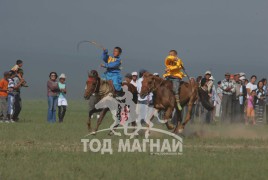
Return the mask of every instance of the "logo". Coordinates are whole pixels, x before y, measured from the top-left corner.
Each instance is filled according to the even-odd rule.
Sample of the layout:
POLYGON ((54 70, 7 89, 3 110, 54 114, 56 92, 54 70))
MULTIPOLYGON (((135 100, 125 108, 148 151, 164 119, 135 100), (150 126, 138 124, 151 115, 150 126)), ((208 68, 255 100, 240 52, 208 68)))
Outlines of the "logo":
POLYGON ((95 135, 96 132, 86 135, 81 141, 83 148, 83 152, 88 152, 106 154, 104 153, 113 154, 114 152, 123 153, 148 153, 156 155, 181 155, 183 151, 183 141, 181 137, 175 134, 168 131, 162 129, 154 128, 154 124, 151 120, 154 118, 157 119, 159 124, 165 123, 169 120, 162 120, 159 117, 160 112, 152 106, 150 105, 148 96, 148 103, 141 103, 135 104, 132 99, 133 99, 132 93, 128 91, 128 87, 123 85, 124 96, 114 98, 111 94, 107 96, 102 99, 95 105, 96 109, 109 108, 112 116, 113 122, 110 128, 104 129, 97 131, 97 133, 108 132, 120 138, 103 139, 101 140, 93 137, 93 133, 95 135), (156 133, 158 138, 151 137, 152 133, 156 133), (134 124, 136 126, 130 126, 134 124), (122 138, 123 136, 127 138, 122 138))

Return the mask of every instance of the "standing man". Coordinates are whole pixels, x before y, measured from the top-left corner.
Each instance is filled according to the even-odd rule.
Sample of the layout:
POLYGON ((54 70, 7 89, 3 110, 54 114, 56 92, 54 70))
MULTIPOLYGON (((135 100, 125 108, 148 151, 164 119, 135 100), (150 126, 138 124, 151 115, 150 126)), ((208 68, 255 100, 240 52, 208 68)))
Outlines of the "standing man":
POLYGON ((235 90, 234 84, 233 81, 230 80, 230 73, 226 73, 225 75, 225 79, 222 81, 221 88, 223 91, 222 108, 222 119, 223 123, 224 121, 226 122, 231 120, 232 102, 232 96, 235 90))
POLYGON ((0 117, 2 117, 2 121, 0 121, 1 122, 5 121, 5 122, 9 123, 7 115, 8 109, 8 103, 7 99, 8 95, 8 84, 9 72, 5 72, 4 75, 4 79, 3 77, 0 81, 0 117))
MULTIPOLYGON (((14 122, 15 120, 15 122, 19 120, 19 115, 21 111, 22 107, 21 98, 20 90, 23 85, 25 82, 23 78, 21 79, 17 76, 13 78, 14 82, 14 88, 13 92, 14 96, 14 107, 13 105, 14 109, 13 116, 12 118, 14 122)), ((20 74, 21 77, 23 77, 23 70, 21 69, 19 69, 17 73, 20 74)))
POLYGON ((249 83, 246 85, 247 93, 248 94, 247 96, 248 98, 253 90, 257 90, 257 85, 255 83, 257 79, 257 76, 256 75, 252 75, 249 83))
POLYGON ((265 108, 266 116, 265 114, 266 118, 266 123, 268 123, 268 94, 267 79, 265 78, 263 79, 262 80, 264 85, 265 99, 266 103, 265 101, 265 108))
POLYGON ((67 108, 68 105, 66 96, 67 92, 66 85, 66 75, 62 73, 59 78, 58 86, 59 88, 60 93, 59 91, 58 102, 58 113, 59 123, 62 123, 64 119, 67 108))
POLYGON ((219 118, 221 115, 221 111, 222 107, 221 109, 222 99, 222 95, 223 97, 221 86, 221 81, 220 81, 216 84, 218 84, 218 86, 216 90, 216 108, 215 117, 219 118))
MULTIPOLYGON (((212 75, 211 71, 206 71, 204 77, 204 78, 206 82, 207 91, 210 98, 209 99, 210 103, 212 103, 213 92, 212 88, 213 90, 213 85, 214 79, 212 75)), ((205 109, 204 110, 204 122, 209 124, 211 122, 212 118, 212 112, 205 109)))
POLYGON ((131 84, 133 84, 137 89, 137 83, 138 73, 136 72, 132 72, 132 77, 131 84))
POLYGON ((240 108, 240 122, 243 122, 244 124, 245 120, 244 111, 245 107, 245 103, 247 99, 247 92, 245 82, 246 79, 245 76, 242 76, 238 79, 241 81, 240 94, 239 98, 240 108))
POLYGON ((9 80, 8 89, 8 119, 11 120, 9 121, 13 123, 15 121, 13 121, 14 105, 14 93, 13 93, 15 85, 14 80, 14 76, 15 78, 16 74, 15 72, 11 70, 9 73, 9 77, 8 82, 9 80))
POLYGON ((239 122, 241 116, 240 111, 240 104, 239 100, 240 94, 241 83, 239 78, 240 78, 239 72, 238 74, 237 72, 234 76, 234 91, 232 99, 232 107, 231 122, 239 122))

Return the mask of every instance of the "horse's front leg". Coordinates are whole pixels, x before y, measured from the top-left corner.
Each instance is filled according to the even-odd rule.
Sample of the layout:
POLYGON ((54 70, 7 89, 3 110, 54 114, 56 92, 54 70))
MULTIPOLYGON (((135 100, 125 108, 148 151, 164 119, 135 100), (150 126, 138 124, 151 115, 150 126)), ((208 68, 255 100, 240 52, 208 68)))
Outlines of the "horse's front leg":
POLYGON ((177 109, 176 114, 177 112, 177 119, 176 126, 173 132, 176 134, 181 133, 179 132, 183 132, 181 131, 180 130, 182 126, 182 111, 181 111, 177 109))
POLYGON ((88 130, 90 133, 91 129, 91 117, 88 117, 87 126, 88 126, 88 130))
POLYGON ((89 114, 87 124, 89 133, 90 131, 91 133, 92 128, 91 130, 91 118, 95 111, 94 110, 94 109, 90 110, 89 109, 89 114))
POLYGON ((117 132, 113 129, 118 125, 117 122, 114 122, 110 127, 110 131, 109 135, 113 134, 117 136, 121 136, 121 133, 119 132, 117 132))
MULTIPOLYGON (((121 133, 115 131, 114 129, 119 126, 120 120, 117 119, 119 118, 115 115, 113 115, 114 122, 110 127, 110 131, 109 135, 112 135, 113 134, 117 136, 121 136, 121 133)), ((111 114, 117 114, 115 113, 111 112, 113 113, 111 114)))
POLYGON ((155 110, 154 109, 150 111, 149 111, 148 115, 145 120, 146 124, 147 124, 147 128, 145 132, 145 138, 148 139, 150 134, 150 131, 151 129, 154 125, 152 122, 153 119, 155 114, 155 110))
POLYGON ((171 116, 172 118, 172 115, 174 108, 170 107, 168 107, 165 113, 164 117, 166 126, 168 130, 170 130, 174 129, 174 125, 171 124, 169 120, 170 118, 171 116))
POLYGON ((188 108, 185 120, 186 121, 182 123, 179 128, 179 133, 182 133, 185 127, 185 126, 191 118, 191 116, 193 108, 193 104, 188 104, 188 108))
MULTIPOLYGON (((136 120, 137 118, 138 117, 134 116, 129 118, 131 119, 130 123, 131 123, 134 128, 135 126, 135 128, 131 134, 130 132, 130 139, 134 138, 135 135, 140 135, 138 133, 142 127, 141 124, 141 122, 137 120, 137 123, 136 120)), ((126 122, 126 127, 124 126, 125 131, 128 127, 128 122, 126 122)))
POLYGON ((91 118, 94 113, 98 111, 97 110, 95 107, 96 101, 95 97, 96 98, 95 96, 91 96, 89 99, 89 105, 88 109, 89 107, 88 112, 88 123, 87 121, 88 130, 91 131, 91 118))
POLYGON ((110 109, 107 108, 103 109, 100 113, 100 117, 98 118, 96 127, 94 131, 96 133, 98 131, 99 127, 103 120, 106 114, 109 110, 110 109))
POLYGON ((129 122, 127 120, 123 125, 124 131, 124 135, 129 136, 130 136, 130 140, 131 139, 134 137, 134 133, 128 133, 128 126, 129 122))

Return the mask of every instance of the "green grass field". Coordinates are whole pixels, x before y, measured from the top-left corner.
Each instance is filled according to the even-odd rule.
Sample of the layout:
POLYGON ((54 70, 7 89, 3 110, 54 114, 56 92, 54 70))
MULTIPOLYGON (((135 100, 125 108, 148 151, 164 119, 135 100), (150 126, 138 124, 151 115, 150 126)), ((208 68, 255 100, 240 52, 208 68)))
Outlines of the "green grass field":
MULTIPOLYGON (((185 131, 183 155, 177 156, 162 156, 150 155, 147 153, 119 153, 115 152, 113 155, 87 152, 83 152, 81 140, 87 133, 86 123, 87 115, 87 106, 86 102, 71 102, 64 123, 47 124, 46 119, 46 113, 47 105, 45 101, 25 101, 23 104, 23 109, 20 122, 12 124, 0 123, 0 180, 13 179, 96 179, 172 179, 267 179, 268 173, 268 125, 246 126, 241 124, 237 125, 222 125, 218 124, 207 126, 199 124, 189 125, 185 131)), ((108 127, 113 122, 107 117, 102 125, 101 129, 108 127)), ((117 137, 108 137, 107 133, 100 133, 95 136, 99 138, 119 138, 117 137)), ((161 128, 166 128, 163 126, 157 125, 161 128)))

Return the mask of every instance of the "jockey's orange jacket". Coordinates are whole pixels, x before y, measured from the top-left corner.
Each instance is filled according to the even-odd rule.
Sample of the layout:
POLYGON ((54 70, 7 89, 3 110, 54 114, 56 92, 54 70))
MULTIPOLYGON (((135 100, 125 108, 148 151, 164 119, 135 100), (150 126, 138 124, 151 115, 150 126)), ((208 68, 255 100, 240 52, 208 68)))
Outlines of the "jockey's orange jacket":
POLYGON ((181 70, 183 69, 183 64, 182 60, 177 57, 173 56, 167 56, 165 60, 166 72, 166 73, 162 76, 166 78, 167 77, 179 78, 181 79, 186 76, 181 70))

